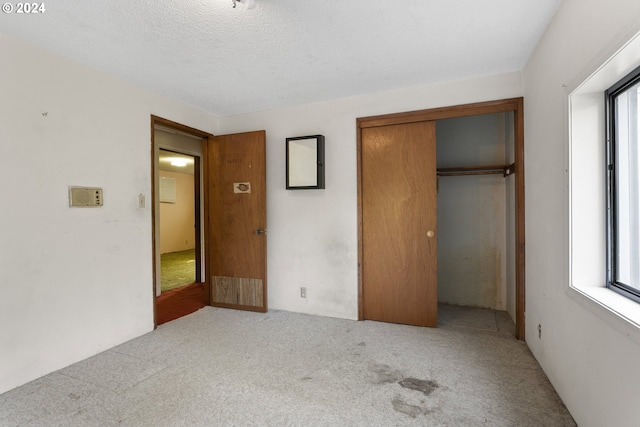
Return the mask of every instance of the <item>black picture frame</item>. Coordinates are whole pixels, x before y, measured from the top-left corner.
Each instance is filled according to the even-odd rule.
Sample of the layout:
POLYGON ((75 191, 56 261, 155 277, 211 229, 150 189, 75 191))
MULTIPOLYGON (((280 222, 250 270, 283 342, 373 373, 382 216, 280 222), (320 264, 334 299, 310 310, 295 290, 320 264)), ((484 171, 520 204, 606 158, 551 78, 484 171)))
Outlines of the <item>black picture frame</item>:
POLYGON ((308 136, 302 136, 286 138, 286 189, 291 190, 314 189, 325 189, 324 156, 324 149, 325 139, 323 135, 310 135, 308 136))

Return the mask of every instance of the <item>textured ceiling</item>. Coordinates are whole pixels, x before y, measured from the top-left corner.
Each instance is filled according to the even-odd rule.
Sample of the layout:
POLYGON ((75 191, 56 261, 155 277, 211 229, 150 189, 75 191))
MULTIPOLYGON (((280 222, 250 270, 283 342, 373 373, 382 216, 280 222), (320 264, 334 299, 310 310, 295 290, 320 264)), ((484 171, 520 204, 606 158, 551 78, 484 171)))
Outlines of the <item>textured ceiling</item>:
POLYGON ((220 116, 249 112, 433 83, 521 70, 562 0, 356 0, 340 1, 318 0, 256 0, 256 7, 248 11, 241 3, 233 10, 230 0, 112 0, 108 1, 59 0, 46 3, 46 13, 36 15, 3 14, 0 18, 0 30, 92 67, 220 116))

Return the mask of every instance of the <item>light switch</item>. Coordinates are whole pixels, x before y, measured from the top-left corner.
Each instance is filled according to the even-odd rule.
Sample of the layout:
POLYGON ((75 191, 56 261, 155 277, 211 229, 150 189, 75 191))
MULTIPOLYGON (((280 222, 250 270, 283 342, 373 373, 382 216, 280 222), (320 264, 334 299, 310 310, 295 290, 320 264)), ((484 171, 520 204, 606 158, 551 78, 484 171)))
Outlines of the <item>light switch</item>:
POLYGON ((145 198, 144 194, 140 193, 138 197, 138 208, 143 209, 145 208, 145 198))

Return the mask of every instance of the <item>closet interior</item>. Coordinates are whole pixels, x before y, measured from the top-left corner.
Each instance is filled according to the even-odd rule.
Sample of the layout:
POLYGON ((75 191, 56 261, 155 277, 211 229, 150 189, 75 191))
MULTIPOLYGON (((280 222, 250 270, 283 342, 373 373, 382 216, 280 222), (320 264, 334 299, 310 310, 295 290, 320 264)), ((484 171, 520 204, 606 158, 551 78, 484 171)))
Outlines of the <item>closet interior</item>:
POLYGON ((514 112, 505 112, 441 119, 436 121, 436 158, 438 181, 437 199, 438 237, 437 262, 438 302, 455 305, 476 307, 507 311, 512 319, 516 322, 516 195, 516 182, 514 173, 515 145, 514 112))

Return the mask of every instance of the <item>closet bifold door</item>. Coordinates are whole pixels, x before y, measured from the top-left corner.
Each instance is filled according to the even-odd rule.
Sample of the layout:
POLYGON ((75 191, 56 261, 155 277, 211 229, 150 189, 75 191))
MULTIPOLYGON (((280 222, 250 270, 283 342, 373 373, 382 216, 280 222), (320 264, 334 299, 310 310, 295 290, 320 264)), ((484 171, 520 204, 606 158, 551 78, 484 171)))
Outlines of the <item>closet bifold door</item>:
POLYGON ((414 325, 437 327, 437 238, 436 213, 437 209, 436 192, 437 179, 436 162, 436 127, 434 121, 419 122, 366 128, 362 129, 361 167, 362 215, 362 298, 364 319, 414 325))

